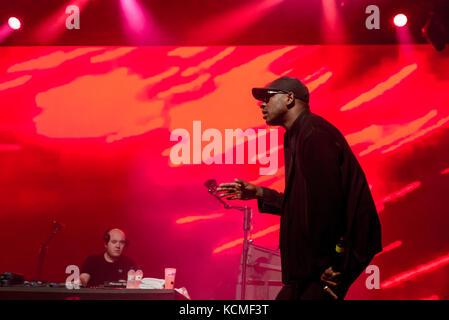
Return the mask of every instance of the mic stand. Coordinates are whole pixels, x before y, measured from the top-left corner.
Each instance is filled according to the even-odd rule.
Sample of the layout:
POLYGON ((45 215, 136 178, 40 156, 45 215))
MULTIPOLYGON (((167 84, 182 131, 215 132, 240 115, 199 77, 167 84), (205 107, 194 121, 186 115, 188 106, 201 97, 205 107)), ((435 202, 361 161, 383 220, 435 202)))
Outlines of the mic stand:
POLYGON ((244 207, 230 206, 219 197, 215 192, 215 188, 210 186, 208 191, 222 203, 225 209, 234 209, 239 210, 244 212, 244 221, 243 226, 244 234, 243 245, 242 260, 241 265, 242 263, 241 286, 241 300, 245 300, 246 286, 246 277, 247 261, 249 245, 248 234, 249 229, 250 230, 251 226, 252 212, 251 208, 246 206, 244 207))
POLYGON ((44 262, 48 247, 48 245, 54 237, 58 231, 61 231, 63 227, 58 223, 55 221, 53 221, 53 230, 49 237, 41 246, 39 252, 38 262, 37 271, 37 280, 39 281, 43 279, 41 279, 43 267, 44 262))
POLYGON ((241 300, 245 300, 246 286, 246 278, 247 260, 249 247, 248 232, 250 230, 251 226, 251 219, 252 215, 251 208, 250 208, 246 206, 244 208, 243 206, 244 216, 244 223, 243 227, 244 231, 243 250, 242 257, 242 265, 241 288, 241 300))

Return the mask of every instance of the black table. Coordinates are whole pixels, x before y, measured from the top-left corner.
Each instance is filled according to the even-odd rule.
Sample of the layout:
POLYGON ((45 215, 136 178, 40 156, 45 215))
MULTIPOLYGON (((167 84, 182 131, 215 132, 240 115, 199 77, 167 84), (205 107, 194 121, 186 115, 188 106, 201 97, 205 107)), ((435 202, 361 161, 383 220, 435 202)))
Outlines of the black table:
POLYGON ((116 288, 111 289, 107 288, 103 289, 91 288, 83 288, 70 290, 64 287, 27 287, 15 286, 13 287, 0 287, 0 300, 185 300, 186 298, 174 290, 164 289, 132 289, 116 288))

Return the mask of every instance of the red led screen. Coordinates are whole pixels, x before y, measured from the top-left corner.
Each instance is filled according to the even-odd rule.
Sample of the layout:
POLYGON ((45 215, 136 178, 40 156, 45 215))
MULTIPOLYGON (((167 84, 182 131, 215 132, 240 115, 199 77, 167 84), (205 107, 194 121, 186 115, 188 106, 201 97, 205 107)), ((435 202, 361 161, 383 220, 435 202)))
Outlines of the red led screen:
MULTIPOLYGON (((371 261, 380 271, 380 289, 366 289, 368 274, 363 272, 348 294, 346 299, 404 299, 447 298, 449 239, 448 195, 449 183, 449 56, 426 45, 382 46, 315 46, 112 47, 0 47, 0 210, 3 253, 0 257, 0 272, 14 271, 34 280, 39 247, 52 231, 51 221, 56 220, 67 225, 50 243, 44 267, 44 279, 64 282, 66 265, 80 265, 86 256, 103 250, 102 235, 108 227, 121 227, 131 241, 127 253, 143 267, 145 277, 163 278, 163 267, 177 267, 176 287, 185 286, 193 299, 235 299, 243 235, 242 212, 226 209, 207 192, 204 182, 209 179, 225 182, 238 178, 282 191, 284 186, 283 143, 284 128, 267 127, 250 89, 265 85, 281 75, 300 78, 309 87, 311 110, 330 121, 344 134, 365 171, 381 220, 384 251, 371 261), (226 129, 252 132, 252 138, 240 141, 226 140, 226 129)), ((233 203, 237 205, 249 205, 253 210, 253 244, 274 250, 278 247, 279 217, 258 213, 256 201, 233 203)))

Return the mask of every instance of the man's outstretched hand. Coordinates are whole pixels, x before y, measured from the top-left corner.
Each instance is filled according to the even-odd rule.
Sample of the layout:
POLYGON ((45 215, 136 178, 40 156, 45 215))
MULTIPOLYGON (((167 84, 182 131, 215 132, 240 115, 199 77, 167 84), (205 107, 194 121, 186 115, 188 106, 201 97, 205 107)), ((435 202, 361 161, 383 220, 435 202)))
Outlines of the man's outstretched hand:
POLYGON ((225 192, 218 195, 221 197, 228 197, 227 200, 244 200, 257 199, 261 199, 263 195, 263 189, 254 185, 238 179, 235 179, 235 182, 227 183, 221 183, 216 190, 218 192, 225 192))

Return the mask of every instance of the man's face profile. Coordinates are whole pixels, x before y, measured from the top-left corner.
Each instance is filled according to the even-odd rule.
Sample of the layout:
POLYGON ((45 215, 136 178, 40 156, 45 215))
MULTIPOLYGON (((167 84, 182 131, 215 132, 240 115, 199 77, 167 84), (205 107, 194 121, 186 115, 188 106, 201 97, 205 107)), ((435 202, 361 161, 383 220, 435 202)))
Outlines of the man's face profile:
POLYGON ((284 115, 288 110, 286 106, 286 100, 288 96, 284 93, 273 94, 268 100, 263 102, 260 106, 262 109, 263 117, 268 125, 282 125, 282 119, 284 115))
POLYGON ((109 232, 110 237, 109 242, 105 244, 106 249, 107 253, 110 257, 116 258, 120 257, 124 248, 126 243, 125 240, 125 235, 122 231, 115 229, 109 232))

